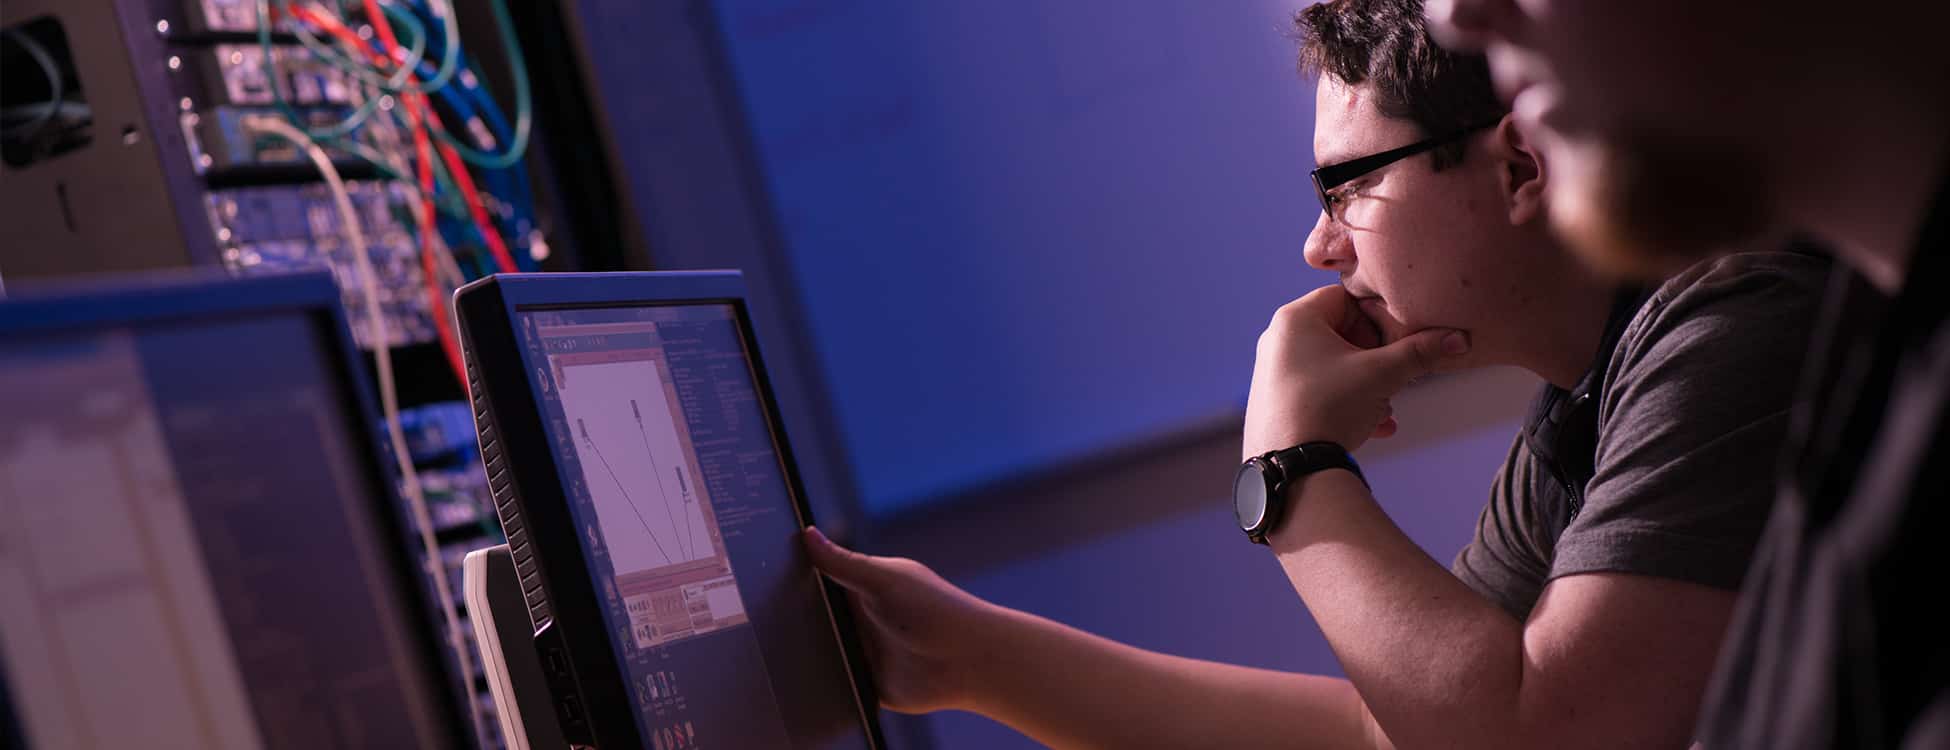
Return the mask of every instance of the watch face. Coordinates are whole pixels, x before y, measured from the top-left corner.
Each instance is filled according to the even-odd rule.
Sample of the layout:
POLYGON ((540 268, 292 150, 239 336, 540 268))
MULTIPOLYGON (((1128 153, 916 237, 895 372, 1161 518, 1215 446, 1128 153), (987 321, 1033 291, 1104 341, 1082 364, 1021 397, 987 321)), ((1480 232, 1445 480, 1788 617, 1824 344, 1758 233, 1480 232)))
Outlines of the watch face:
POLYGON ((1243 464, 1235 476, 1234 496, 1236 516, 1242 529, 1250 532, 1259 529, 1264 525, 1268 496, 1266 482, 1258 461, 1254 460, 1243 464))

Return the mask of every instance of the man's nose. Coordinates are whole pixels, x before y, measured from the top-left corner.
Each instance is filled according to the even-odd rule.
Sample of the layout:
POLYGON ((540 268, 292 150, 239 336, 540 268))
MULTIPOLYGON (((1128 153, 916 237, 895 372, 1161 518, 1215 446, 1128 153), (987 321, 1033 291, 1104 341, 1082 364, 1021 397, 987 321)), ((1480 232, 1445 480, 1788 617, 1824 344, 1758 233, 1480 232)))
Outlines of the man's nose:
POLYGON ((1510 0, 1426 0, 1425 14, 1429 31, 1443 47, 1458 51, 1477 51, 1483 49, 1499 31, 1506 30, 1504 22, 1513 17, 1517 10, 1510 0))
POLYGON ((1304 258, 1308 265, 1316 269, 1332 271, 1344 274, 1354 272, 1355 260, 1351 239, 1345 229, 1329 219, 1323 210, 1307 239, 1304 250, 1304 258))

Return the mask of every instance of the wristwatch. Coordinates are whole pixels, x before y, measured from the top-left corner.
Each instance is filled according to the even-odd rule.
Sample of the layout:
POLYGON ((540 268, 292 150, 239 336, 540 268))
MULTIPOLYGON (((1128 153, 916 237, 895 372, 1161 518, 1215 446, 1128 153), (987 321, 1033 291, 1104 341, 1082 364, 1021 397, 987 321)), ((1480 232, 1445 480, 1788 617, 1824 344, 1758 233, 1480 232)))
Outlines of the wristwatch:
POLYGON ((1236 516, 1241 528, 1252 542, 1264 545, 1273 529, 1286 515, 1286 490, 1295 480, 1315 472, 1332 469, 1344 469, 1350 471, 1366 485, 1366 480, 1354 458, 1341 446, 1333 442, 1317 441, 1300 444, 1288 449, 1272 451, 1246 460, 1236 474, 1233 491, 1236 516))

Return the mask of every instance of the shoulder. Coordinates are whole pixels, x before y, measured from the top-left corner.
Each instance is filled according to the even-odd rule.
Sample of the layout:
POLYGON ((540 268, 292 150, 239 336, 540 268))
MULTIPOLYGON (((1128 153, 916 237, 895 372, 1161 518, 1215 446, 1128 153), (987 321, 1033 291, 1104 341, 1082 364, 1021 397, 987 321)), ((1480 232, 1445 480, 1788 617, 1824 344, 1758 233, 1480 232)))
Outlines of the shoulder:
POLYGON ((1834 262, 1823 254, 1786 250, 1729 254, 1702 262, 1666 280, 1656 289, 1627 326, 1610 368, 1619 378, 1647 368, 1694 370, 1744 364, 1777 364, 1784 367, 1777 375, 1791 381, 1798 372, 1822 308, 1834 262))
POLYGON ((1559 540, 1552 575, 1607 571, 1670 578, 1722 589, 1737 589, 1775 495, 1772 477, 1787 433, 1794 394, 1822 306, 1831 262, 1823 257, 1789 252, 1739 253, 1701 263, 1663 282, 1636 314, 1612 355, 1600 399, 1595 468, 1583 508, 1559 540))
POLYGON ((1741 316, 1742 320, 1802 315, 1811 316, 1819 311, 1834 263, 1828 256, 1805 251, 1781 250, 1730 254, 1703 261, 1667 279, 1653 293, 1634 318, 1626 332, 1626 341, 1640 337, 1702 313, 1741 316))
MULTIPOLYGON (((1805 252, 1775 251, 1732 254, 1699 263, 1662 283, 1629 323, 1608 365, 1600 401, 1600 428, 1627 425, 1644 432, 1713 431, 1784 413, 1791 406, 1822 312, 1833 261, 1826 256, 1805 252)), ((1601 429, 1601 441, 1612 431, 1601 429)))

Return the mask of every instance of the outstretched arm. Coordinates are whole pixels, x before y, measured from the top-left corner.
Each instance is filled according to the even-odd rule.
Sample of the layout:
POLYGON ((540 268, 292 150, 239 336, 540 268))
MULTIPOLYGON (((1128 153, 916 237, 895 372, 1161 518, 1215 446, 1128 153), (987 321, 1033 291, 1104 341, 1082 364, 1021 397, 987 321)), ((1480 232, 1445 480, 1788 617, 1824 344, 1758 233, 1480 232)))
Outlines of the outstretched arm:
POLYGON ((1284 673, 1164 655, 1128 646, 1039 617, 986 603, 956 588, 916 561, 868 556, 838 547, 811 529, 805 539, 815 564, 852 592, 885 706, 896 711, 968 710, 996 719, 1041 742, 1060 748, 1306 747, 1363 748, 1383 745, 1352 686, 1342 679, 1284 673))

